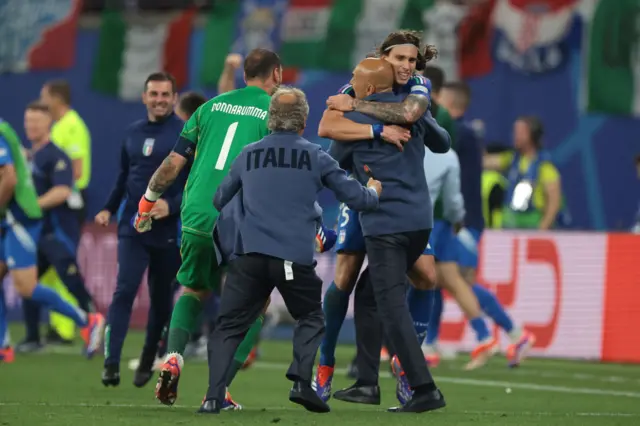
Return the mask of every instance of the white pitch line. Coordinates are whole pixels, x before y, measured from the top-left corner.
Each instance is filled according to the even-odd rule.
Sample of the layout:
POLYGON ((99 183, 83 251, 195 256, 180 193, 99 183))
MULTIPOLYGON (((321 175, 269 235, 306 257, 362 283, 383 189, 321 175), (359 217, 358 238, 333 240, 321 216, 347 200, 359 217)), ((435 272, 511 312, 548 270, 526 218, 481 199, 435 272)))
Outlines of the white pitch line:
MULTIPOLYGON (((436 375, 437 382, 469 385, 473 386, 506 388, 564 393, 581 394, 609 396, 618 396, 634 398, 640 398, 640 392, 621 391, 589 388, 578 388, 550 385, 544 385, 528 383, 498 381, 444 376, 436 375)), ((287 370, 288 364, 261 362, 255 362, 255 367, 267 369, 280 369, 287 370)), ((391 374, 387 372, 380 372, 380 377, 391 378, 391 374)), ((347 369, 335 369, 334 373, 346 374, 347 369)))
MULTIPOLYGON (((553 369, 549 370, 539 369, 538 365, 529 365, 525 368, 512 371, 509 374, 521 377, 525 377, 529 376, 538 378, 563 379, 568 379, 586 381, 594 381, 606 383, 627 383, 640 384, 640 378, 634 378, 611 375, 601 375, 585 373, 570 373, 555 371, 553 370, 563 364, 558 362, 549 365, 556 365, 553 369)), ((81 353, 74 347, 72 348, 60 346, 50 346, 37 353, 31 355, 45 354, 76 355, 81 353)), ((207 360, 199 359, 190 359, 189 362, 203 363, 207 360)), ((451 371, 449 367, 441 369, 445 371, 451 371)), ((552 363, 552 361, 547 362, 552 363)))
MULTIPOLYGON (((476 379, 470 379, 442 376, 437 375, 439 381, 446 383, 463 384, 480 386, 497 387, 510 387, 514 389, 522 389, 568 393, 576 393, 596 395, 623 396, 634 398, 640 398, 640 393, 636 392, 616 391, 610 391, 599 389, 577 388, 549 385, 541 385, 524 383, 495 381, 476 379)), ((569 378, 579 380, 587 380, 598 381, 608 383, 640 383, 640 379, 633 379, 617 376, 601 376, 592 374, 576 373, 563 374, 551 371, 533 370, 527 368, 527 370, 518 370, 511 373, 517 376, 531 376, 547 378, 569 378)), ((74 347, 73 353, 71 348, 51 346, 42 351, 35 354, 44 354, 48 353, 65 354, 74 354, 77 352, 74 347)), ((257 361, 255 365, 263 368, 272 369, 288 368, 288 365, 284 364, 257 361)), ((189 362, 194 362, 202 363, 207 360, 195 359, 189 362)), ((391 377, 388 373, 380 372, 381 377, 391 377)), ((347 369, 336 369, 336 372, 346 373, 347 369)))
MULTIPOLYGON (((534 416, 557 417, 620 417, 631 418, 640 417, 640 413, 598 412, 583 412, 563 413, 527 411, 510 412, 506 411, 490 410, 465 410, 452 412, 452 414, 487 415, 501 416, 528 417, 534 416)), ((0 402, 0 407, 45 407, 68 408, 156 408, 167 410, 175 408, 180 409, 192 409, 197 410, 200 406, 176 405, 170 408, 165 408, 160 404, 126 404, 112 403, 108 404, 84 403, 55 403, 33 402, 0 402)), ((270 411, 300 411, 299 407, 291 405, 292 406, 258 407, 245 409, 245 411, 270 411)), ((345 412, 375 412, 379 410, 372 408, 366 408, 356 405, 351 405, 345 412)))

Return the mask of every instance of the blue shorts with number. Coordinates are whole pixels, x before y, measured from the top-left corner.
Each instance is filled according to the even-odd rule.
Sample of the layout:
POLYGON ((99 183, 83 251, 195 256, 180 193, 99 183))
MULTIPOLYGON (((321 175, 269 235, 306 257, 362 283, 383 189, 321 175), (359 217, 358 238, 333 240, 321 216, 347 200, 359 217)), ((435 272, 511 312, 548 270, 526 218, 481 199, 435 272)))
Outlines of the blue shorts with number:
POLYGON ((366 251, 364 238, 359 220, 359 216, 358 212, 352 210, 347 207, 345 203, 340 206, 340 212, 338 230, 337 232, 338 236, 335 250, 338 254, 342 252, 349 253, 361 253, 366 251))
POLYGON ((483 231, 473 228, 464 228, 457 234, 458 248, 458 263, 460 267, 477 268, 478 264, 478 248, 482 232, 483 231))
POLYGON ((435 256, 435 252, 433 248, 432 242, 433 230, 432 231, 430 234, 429 240, 428 243, 423 252, 422 255, 426 255, 435 256))
POLYGON ((10 226, 4 223, 0 229, 0 261, 6 264, 9 270, 30 268, 37 265, 37 251, 42 225, 42 221, 33 221, 28 224, 17 224, 10 226))
POLYGON ((449 222, 441 220, 436 220, 430 237, 430 242, 435 254, 437 261, 442 262, 457 262, 459 254, 459 245, 452 226, 449 222))

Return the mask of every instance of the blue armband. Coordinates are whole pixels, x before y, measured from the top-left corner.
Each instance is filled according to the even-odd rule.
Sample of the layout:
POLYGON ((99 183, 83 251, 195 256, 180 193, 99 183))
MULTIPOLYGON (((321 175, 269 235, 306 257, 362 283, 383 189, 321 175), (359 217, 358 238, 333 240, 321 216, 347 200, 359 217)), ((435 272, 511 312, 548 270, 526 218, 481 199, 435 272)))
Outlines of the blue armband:
POLYGON ((381 138, 381 134, 383 131, 384 124, 373 124, 372 127, 373 132, 375 141, 376 140, 378 140, 381 138))

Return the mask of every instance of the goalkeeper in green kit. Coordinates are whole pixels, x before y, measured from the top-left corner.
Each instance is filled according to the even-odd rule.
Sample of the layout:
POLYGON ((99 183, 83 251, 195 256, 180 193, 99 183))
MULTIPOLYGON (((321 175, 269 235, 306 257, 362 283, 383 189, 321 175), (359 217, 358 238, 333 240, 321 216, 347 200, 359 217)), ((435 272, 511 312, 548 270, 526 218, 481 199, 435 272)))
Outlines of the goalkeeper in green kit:
MULTIPOLYGON (((219 214, 213 206, 212 201, 217 188, 227 174, 232 163, 246 145, 258 141, 268 134, 267 115, 271 95, 281 83, 282 68, 278 54, 265 49, 253 49, 244 60, 244 76, 247 87, 222 94, 200 106, 185 125, 174 149, 152 176, 146 192, 140 201, 134 227, 141 233, 151 229, 151 218, 149 214, 154 204, 171 184, 192 155, 194 159, 185 189, 181 209, 182 234, 181 247, 182 264, 176 279, 184 288, 184 294, 176 301, 169 328, 167 355, 162 366, 156 390, 156 397, 162 404, 171 405, 175 403, 179 378, 184 363, 182 355, 189 340, 189 335, 197 329, 204 302, 211 292, 220 286, 221 270, 216 257, 212 236, 214 225, 219 214)), ((235 368, 229 375, 227 386, 244 362, 259 336, 264 317, 260 317, 249 331, 235 356, 235 368)), ((229 410, 241 409, 228 394, 222 408, 229 410)))

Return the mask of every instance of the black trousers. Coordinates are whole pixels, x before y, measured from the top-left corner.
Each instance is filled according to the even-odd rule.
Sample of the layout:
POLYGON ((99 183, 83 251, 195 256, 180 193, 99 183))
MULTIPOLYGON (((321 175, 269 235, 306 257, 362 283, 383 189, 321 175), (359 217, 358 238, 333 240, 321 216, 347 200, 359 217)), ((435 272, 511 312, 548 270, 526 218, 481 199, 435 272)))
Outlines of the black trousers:
POLYGON ((218 316, 214 330, 209 339, 209 386, 206 398, 224 401, 227 374, 237 348, 244 338, 248 330, 261 313, 274 287, 279 290, 290 313, 297 322, 293 337, 293 360, 286 374, 288 380, 311 382, 316 354, 324 334, 324 319, 321 302, 322 282, 315 272, 315 265, 300 265, 262 254, 247 254, 230 262, 225 285, 222 291, 218 316))
POLYGON ((129 237, 119 237, 118 242, 118 272, 116 288, 107 315, 107 323, 110 331, 105 341, 106 350, 105 365, 119 364, 125 338, 128 331, 133 305, 139 289, 144 272, 148 269, 147 275, 150 303, 143 353, 148 354, 152 362, 161 339, 163 328, 170 321, 173 305, 173 282, 180 265, 180 256, 178 247, 174 244, 163 247, 148 246, 138 235, 129 237))
POLYGON ((383 337, 383 330, 382 323, 378 314, 373 288, 370 278, 370 272, 368 266, 360 276, 355 289, 354 304, 354 320, 356 332, 356 350, 355 364, 357 368, 357 383, 360 385, 377 385, 379 377, 380 353, 383 337))
POLYGON ((414 388, 434 381, 426 365, 420 345, 416 337, 412 319, 406 303, 406 274, 422 253, 428 242, 430 229, 403 233, 365 237, 368 260, 368 279, 361 282, 356 290, 356 328, 359 324, 362 329, 357 330, 356 337, 363 330, 366 337, 357 338, 359 381, 368 384, 378 383, 379 356, 383 333, 386 338, 390 350, 398 356, 410 385, 414 388), (382 333, 376 322, 375 314, 370 311, 377 308, 378 321, 382 324, 382 333))

